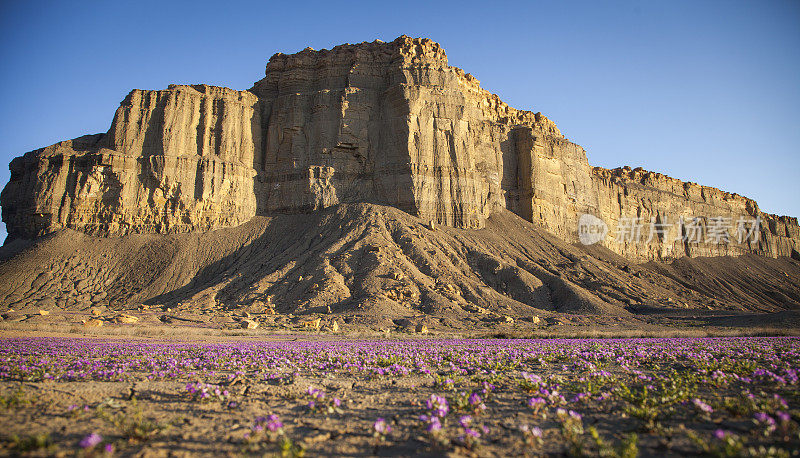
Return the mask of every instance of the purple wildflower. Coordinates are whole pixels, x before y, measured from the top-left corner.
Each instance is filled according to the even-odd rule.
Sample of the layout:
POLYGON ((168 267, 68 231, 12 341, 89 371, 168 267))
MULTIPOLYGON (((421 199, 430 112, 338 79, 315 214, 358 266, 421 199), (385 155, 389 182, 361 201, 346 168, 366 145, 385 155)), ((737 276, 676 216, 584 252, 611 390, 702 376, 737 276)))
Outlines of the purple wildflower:
POLYGON ((474 392, 469 396, 468 401, 470 405, 474 406, 481 403, 482 401, 480 397, 477 393, 474 392))
POLYGON ((267 419, 267 427, 270 431, 274 432, 282 428, 283 424, 280 420, 278 416, 274 414, 271 414, 267 419))
POLYGON ((420 420, 425 421, 426 423, 426 431, 430 433, 434 433, 439 431, 443 428, 439 417, 433 415, 429 416, 424 415, 420 416, 420 420))
POLYGON ((377 418, 373 424, 373 428, 376 433, 383 435, 389 433, 391 429, 390 425, 382 418, 377 418))
POLYGON ((528 406, 531 408, 536 409, 546 404, 546 400, 542 398, 538 397, 533 397, 528 400, 528 406))
POLYGON ((465 435, 469 437, 476 438, 480 438, 481 436, 480 432, 471 428, 465 428, 464 431, 465 435))
POLYGON ((102 436, 96 433, 92 433, 88 435, 83 439, 82 439, 79 445, 84 449, 91 448, 95 447, 103 441, 102 436))
POLYGON ((449 410, 449 405, 446 399, 443 397, 435 395, 431 395, 431 396, 426 402, 426 407, 433 412, 434 415, 438 417, 444 417, 448 414, 449 410))
POLYGON ((705 413, 713 413, 714 409, 712 407, 701 400, 697 398, 695 398, 692 402, 698 409, 705 413))

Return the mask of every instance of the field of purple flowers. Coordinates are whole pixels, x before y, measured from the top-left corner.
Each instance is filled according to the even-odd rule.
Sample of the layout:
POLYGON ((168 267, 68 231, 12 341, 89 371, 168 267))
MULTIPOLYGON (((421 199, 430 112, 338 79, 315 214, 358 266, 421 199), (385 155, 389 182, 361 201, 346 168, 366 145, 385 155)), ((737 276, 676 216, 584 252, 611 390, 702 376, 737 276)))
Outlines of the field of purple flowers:
POLYGON ((0 340, 0 454, 107 456, 251 455, 290 456, 440 455, 491 456, 527 455, 628 457, 639 456, 797 456, 800 448, 800 338, 457 340, 403 340, 275 341, 211 344, 87 339, 21 338, 0 340))

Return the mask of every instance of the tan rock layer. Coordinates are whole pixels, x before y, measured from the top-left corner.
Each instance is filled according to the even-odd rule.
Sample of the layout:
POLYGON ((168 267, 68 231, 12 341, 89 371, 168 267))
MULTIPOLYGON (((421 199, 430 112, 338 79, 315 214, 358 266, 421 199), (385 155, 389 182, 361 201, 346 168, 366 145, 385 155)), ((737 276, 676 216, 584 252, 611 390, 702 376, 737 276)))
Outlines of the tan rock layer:
POLYGON ((603 218, 612 232, 602 243, 623 255, 645 259, 758 252, 770 256, 788 255, 800 245, 797 220, 761 214, 754 200, 640 170, 591 168, 583 149, 563 137, 554 123, 539 113, 516 110, 480 87, 477 78, 449 65, 443 49, 433 41, 402 36, 391 43, 373 42, 271 57, 264 77, 247 92, 203 85, 173 85, 162 91, 133 90, 121 104, 107 133, 78 138, 25 154, 11 162, 11 180, 2 193, 3 218, 11 238, 30 238, 66 227, 97 235, 112 236, 134 233, 173 233, 236 226, 259 214, 312 211, 349 201, 390 204, 432 222, 451 226, 481 228, 493 210, 503 206, 569 241, 578 241, 578 219, 583 212, 603 218), (625 244, 612 231, 620 221, 634 216, 644 222, 682 217, 763 218, 759 241, 749 244, 686 243, 668 238, 625 244))

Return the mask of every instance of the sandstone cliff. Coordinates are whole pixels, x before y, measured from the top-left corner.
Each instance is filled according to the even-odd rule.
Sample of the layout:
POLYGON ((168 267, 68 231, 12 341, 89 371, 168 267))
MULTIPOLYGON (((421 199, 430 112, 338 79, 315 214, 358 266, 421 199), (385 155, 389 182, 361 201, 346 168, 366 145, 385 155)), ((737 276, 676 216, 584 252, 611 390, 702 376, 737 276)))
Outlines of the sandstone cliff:
POLYGON ((3 214, 10 237, 28 238, 66 227, 92 234, 110 236, 131 233, 171 233, 238 225, 247 221, 255 214, 255 199, 253 189, 253 135, 259 143, 259 132, 252 130, 256 97, 248 92, 205 86, 171 86, 165 91, 132 91, 118 109, 108 133, 83 137, 30 152, 10 162, 11 180, 2 193, 3 214))
POLYGON ((800 234, 796 219, 763 214, 752 199, 638 170, 591 168, 584 150, 564 137, 552 121, 538 113, 516 110, 482 88, 474 77, 448 64, 444 51, 435 41, 401 37, 390 43, 372 42, 271 57, 264 77, 246 92, 210 86, 174 85, 163 91, 133 90, 120 106, 107 133, 83 137, 27 153, 11 162, 11 180, 0 197, 10 238, 33 238, 65 227, 100 236, 200 231, 240 225, 257 215, 314 211, 340 203, 361 202, 388 204, 431 222, 464 228, 482 228, 491 213, 504 207, 570 242, 578 241, 578 220, 583 212, 598 216, 608 224, 610 233, 601 243, 620 254, 639 259, 663 259, 684 256, 740 254, 754 252, 772 257, 790 255, 800 247, 800 234), (648 241, 623 241, 614 229, 629 218, 665 225, 698 216, 731 220, 761 218, 761 229, 751 243, 682 240, 677 225, 648 241))

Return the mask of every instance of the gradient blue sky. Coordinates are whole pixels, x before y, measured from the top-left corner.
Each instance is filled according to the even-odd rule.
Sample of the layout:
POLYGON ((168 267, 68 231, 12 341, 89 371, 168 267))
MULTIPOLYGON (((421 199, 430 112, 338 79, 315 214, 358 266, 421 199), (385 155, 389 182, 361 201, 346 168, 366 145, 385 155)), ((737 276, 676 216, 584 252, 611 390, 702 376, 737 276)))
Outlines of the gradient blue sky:
POLYGON ((800 208, 800 0, 741 1, 499 2, 375 2, 266 2, 198 1, 185 3, 93 1, 70 2, 0 1, 0 184, 8 181, 8 161, 24 152, 81 135, 107 131, 117 105, 132 88, 161 89, 172 83, 205 83, 245 90, 262 77, 267 59, 276 52, 293 53, 310 46, 316 49, 377 39, 389 41, 402 34, 432 38, 445 48, 451 65, 462 67, 512 106, 545 113, 568 138, 586 147, 591 164, 607 167, 636 166, 752 197, 768 212, 799 216, 800 208))

